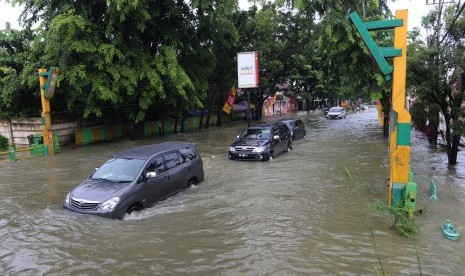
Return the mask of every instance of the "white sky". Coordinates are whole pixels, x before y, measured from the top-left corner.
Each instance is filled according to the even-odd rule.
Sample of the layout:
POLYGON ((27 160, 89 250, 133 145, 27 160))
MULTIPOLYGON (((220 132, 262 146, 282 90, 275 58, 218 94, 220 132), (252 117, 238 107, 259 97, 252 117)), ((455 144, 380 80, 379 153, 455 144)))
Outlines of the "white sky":
MULTIPOLYGON (((392 11, 403 9, 408 9, 409 13, 408 26, 410 31, 414 26, 421 27, 421 17, 427 14, 427 12, 434 6, 430 5, 426 5, 426 0, 398 0, 394 3, 391 3, 390 6, 392 11)), ((0 30, 5 29, 5 22, 10 22, 12 27, 17 29, 19 28, 18 19, 22 9, 17 5, 13 8, 11 4, 6 3, 6 0, 0 0, 0 30)), ((248 7, 249 5, 246 0, 238 0, 241 7, 248 7)))
POLYGON ((6 29, 5 28, 5 24, 6 22, 10 22, 12 28, 17 29, 19 28, 18 20, 20 15, 22 11, 22 9, 17 5, 13 8, 12 5, 8 3, 7 4, 5 0, 0 0, 0 30, 6 29))

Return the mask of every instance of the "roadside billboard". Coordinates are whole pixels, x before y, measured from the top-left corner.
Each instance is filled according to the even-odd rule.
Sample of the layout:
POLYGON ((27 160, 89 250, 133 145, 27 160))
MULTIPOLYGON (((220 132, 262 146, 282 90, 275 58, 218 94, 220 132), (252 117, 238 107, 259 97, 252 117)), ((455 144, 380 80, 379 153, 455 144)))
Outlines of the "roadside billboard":
POLYGON ((242 52, 237 54, 237 58, 238 80, 238 88, 254 88, 258 87, 259 81, 258 53, 258 52, 254 51, 252 52, 242 52))

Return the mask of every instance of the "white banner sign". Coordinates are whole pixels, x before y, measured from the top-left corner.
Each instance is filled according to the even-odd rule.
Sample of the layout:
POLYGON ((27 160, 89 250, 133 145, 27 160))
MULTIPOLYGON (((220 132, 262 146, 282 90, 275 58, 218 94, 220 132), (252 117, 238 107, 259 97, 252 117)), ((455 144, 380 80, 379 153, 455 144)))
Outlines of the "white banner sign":
POLYGON ((258 57, 258 52, 254 51, 255 52, 243 52, 237 54, 238 78, 238 88, 254 88, 258 87, 259 81, 258 57))

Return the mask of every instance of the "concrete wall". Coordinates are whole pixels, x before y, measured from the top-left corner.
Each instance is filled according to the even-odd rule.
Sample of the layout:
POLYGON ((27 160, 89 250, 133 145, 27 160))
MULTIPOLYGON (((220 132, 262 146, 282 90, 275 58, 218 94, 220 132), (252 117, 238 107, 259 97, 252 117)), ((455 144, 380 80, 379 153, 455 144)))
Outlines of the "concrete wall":
POLYGON ((10 126, 10 120, 8 119, 0 119, 0 134, 8 139, 10 145, 12 142, 10 126))
MULTIPOLYGON (((29 147, 28 136, 34 134, 42 134, 42 122, 41 117, 32 117, 34 118, 4 119, 0 120, 0 134, 8 138, 10 145, 15 145, 16 148, 25 148, 29 147)), ((74 121, 55 119, 52 123, 51 129, 53 133, 58 135, 60 145, 74 143, 74 134, 77 127, 77 122, 74 121)))
MULTIPOLYGON (((123 122, 117 118, 101 118, 90 120, 74 120, 56 117, 52 117, 51 131, 58 136, 59 146, 72 144, 79 145, 84 145, 102 141, 106 141, 115 138, 129 137, 130 127, 127 122, 123 122)), ((9 119, 0 119, 0 134, 8 138, 10 145, 14 145, 16 149, 29 148, 29 143, 28 136, 35 134, 42 134, 42 121, 41 117, 33 117, 31 118, 9 119)), ((154 135, 160 135, 160 130, 165 134, 174 134, 174 119, 162 122, 154 121, 149 121, 145 122, 144 136, 148 137, 154 135)), ((188 117, 184 123, 184 131, 191 131, 198 130, 198 125, 200 121, 200 117, 188 117)), ((218 116, 213 114, 210 118, 210 125, 215 125, 218 116)), ((228 115, 222 118, 223 123, 231 120, 228 115)), ((178 133, 182 127, 178 125, 178 133)), ((203 123, 205 125, 206 116, 203 123)))

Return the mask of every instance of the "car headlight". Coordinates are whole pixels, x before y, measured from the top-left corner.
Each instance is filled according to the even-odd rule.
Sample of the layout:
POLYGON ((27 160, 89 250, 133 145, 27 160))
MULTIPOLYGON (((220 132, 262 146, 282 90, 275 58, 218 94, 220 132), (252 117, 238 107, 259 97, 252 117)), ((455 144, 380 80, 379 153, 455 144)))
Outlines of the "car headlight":
POLYGON ((266 148, 267 147, 257 147, 253 149, 253 152, 258 153, 264 152, 266 148))
POLYGON ((235 148, 231 146, 229 149, 230 152, 235 152, 235 148))
POLYGON ((111 198, 101 204, 100 205, 97 210, 110 210, 114 209, 116 205, 117 205, 120 200, 120 197, 114 197, 112 198, 111 198))
POLYGON ((70 205, 70 191, 65 198, 65 203, 66 205, 70 205))

